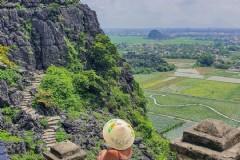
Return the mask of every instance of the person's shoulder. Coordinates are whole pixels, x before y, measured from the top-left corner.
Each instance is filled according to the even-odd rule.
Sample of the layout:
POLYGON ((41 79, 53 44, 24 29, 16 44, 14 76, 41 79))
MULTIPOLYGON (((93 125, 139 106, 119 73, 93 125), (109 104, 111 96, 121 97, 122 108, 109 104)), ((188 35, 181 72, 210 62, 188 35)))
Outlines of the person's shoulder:
POLYGON ((106 152, 110 154, 114 154, 118 155, 118 151, 116 150, 109 150, 106 152))
POLYGON ((119 158, 118 153, 118 151, 116 150, 108 150, 105 155, 104 158, 104 160, 107 159, 105 160, 111 159, 115 159, 113 160, 117 159, 116 160, 119 158))

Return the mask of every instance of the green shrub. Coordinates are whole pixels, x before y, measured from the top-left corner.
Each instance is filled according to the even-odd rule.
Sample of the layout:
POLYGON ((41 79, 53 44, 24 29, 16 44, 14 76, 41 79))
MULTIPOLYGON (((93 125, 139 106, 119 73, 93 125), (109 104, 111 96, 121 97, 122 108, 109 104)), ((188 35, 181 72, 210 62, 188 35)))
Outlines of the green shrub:
POLYGON ((11 133, 5 131, 0 129, 0 140, 7 141, 19 142, 21 139, 15 136, 12 136, 11 133))
POLYGON ((45 129, 47 127, 48 123, 47 119, 46 118, 42 118, 40 121, 40 123, 45 129))
POLYGON ((57 142, 61 142, 67 139, 67 136, 65 131, 63 130, 58 130, 56 133, 56 138, 57 142))
POLYGON ((34 151, 35 149, 36 144, 33 139, 34 139, 34 137, 35 133, 30 131, 27 131, 26 134, 23 139, 24 141, 24 142, 30 150, 30 151, 34 151))
POLYGON ((8 84, 12 86, 15 86, 17 81, 17 79, 21 78, 21 76, 15 71, 11 69, 8 69, 4 70, 0 69, 0 80, 4 80, 7 81, 8 84))
POLYGON ((21 3, 17 3, 15 4, 17 9, 22 10, 26 10, 26 7, 25 6, 20 4, 21 3))
POLYGON ((12 156, 11 159, 12 160, 43 160, 43 156, 41 154, 27 153, 26 154, 16 155, 12 156))

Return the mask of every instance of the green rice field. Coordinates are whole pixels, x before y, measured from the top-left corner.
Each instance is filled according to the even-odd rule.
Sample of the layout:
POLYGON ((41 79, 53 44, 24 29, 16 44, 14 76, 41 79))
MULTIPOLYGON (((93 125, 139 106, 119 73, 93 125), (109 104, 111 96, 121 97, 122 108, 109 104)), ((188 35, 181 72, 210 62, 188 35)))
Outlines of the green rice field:
POLYGON ((158 133, 161 134, 165 133, 173 129, 177 128, 185 123, 184 121, 179 120, 163 116, 155 114, 150 114, 149 112, 148 116, 149 118, 152 122, 158 133), (165 123, 162 123, 163 122, 165 123))
POLYGON ((164 106, 159 106, 153 103, 153 99, 148 98, 148 110, 151 112, 168 115, 176 117, 190 120, 195 121, 197 122, 208 118, 212 118, 220 120, 230 125, 235 127, 239 127, 240 123, 239 122, 235 122, 224 117, 216 113, 208 108, 198 105, 201 104, 209 106, 221 113, 229 117, 240 121, 240 103, 231 101, 213 99, 207 98, 197 97, 186 95, 174 94, 170 93, 145 90, 145 94, 147 98, 148 97, 153 94, 162 94, 160 95, 155 95, 154 98, 156 98, 158 104, 160 104, 164 106), (166 95, 164 96, 161 95, 166 95))
POLYGON ((143 36, 109 36, 112 42, 116 44, 122 43, 135 44, 143 44, 143 43, 147 44, 156 43, 164 45, 175 44, 193 44, 208 45, 212 45, 215 43, 212 41, 208 41, 198 40, 188 37, 181 37, 172 39, 162 40, 150 40, 143 36))
POLYGON ((172 93, 184 94, 189 95, 202 97, 219 99, 223 99, 236 101, 240 101, 240 84, 232 83, 220 82, 212 81, 201 79, 197 79, 180 77, 176 77, 176 78, 171 80, 165 81, 166 78, 173 76, 173 72, 163 73, 156 72, 148 75, 144 74, 135 75, 134 77, 140 84, 140 86, 144 89, 148 89, 167 92, 172 93))

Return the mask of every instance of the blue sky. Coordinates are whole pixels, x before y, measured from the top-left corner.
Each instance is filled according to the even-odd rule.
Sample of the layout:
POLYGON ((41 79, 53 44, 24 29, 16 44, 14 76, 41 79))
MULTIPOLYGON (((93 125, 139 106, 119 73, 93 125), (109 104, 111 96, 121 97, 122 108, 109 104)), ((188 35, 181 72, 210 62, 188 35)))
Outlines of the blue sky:
POLYGON ((97 12, 98 18, 102 28, 163 28, 186 27, 213 27, 236 28, 240 28, 240 0, 81 0, 83 3, 88 4, 91 8, 97 12))

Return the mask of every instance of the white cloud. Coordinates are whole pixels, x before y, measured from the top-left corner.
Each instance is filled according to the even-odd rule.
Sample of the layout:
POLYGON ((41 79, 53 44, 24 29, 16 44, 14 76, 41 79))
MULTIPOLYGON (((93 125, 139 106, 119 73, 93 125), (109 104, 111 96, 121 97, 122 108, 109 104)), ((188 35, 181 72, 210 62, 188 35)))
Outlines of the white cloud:
POLYGON ((89 5, 92 9, 96 11, 100 22, 103 28, 145 28, 168 27, 240 27, 240 21, 238 17, 240 14, 239 6, 240 8, 240 0, 81 0, 85 3, 89 5))

